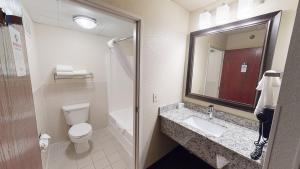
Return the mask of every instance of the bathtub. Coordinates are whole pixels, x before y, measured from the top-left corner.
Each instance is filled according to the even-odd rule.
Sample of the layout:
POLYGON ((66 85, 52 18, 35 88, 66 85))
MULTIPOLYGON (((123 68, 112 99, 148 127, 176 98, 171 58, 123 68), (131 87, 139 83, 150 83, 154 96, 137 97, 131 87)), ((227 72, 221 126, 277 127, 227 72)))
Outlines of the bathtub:
POLYGON ((122 145, 127 152, 132 156, 133 154, 133 129, 133 123, 134 125, 133 118, 133 109, 131 108, 127 108, 129 109, 124 109, 112 112, 109 113, 108 122, 109 120, 109 128, 114 136, 115 136, 122 145))

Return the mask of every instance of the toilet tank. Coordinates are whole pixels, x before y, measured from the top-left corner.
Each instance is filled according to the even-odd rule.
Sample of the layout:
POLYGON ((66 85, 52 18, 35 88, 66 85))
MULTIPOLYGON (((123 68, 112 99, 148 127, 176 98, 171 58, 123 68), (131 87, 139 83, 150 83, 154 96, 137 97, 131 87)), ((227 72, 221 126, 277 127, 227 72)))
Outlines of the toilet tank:
POLYGON ((89 110, 90 104, 88 103, 83 103, 81 104, 67 105, 62 107, 62 110, 64 114, 66 121, 67 124, 72 125, 82 123, 84 123, 88 121, 89 114, 89 110))

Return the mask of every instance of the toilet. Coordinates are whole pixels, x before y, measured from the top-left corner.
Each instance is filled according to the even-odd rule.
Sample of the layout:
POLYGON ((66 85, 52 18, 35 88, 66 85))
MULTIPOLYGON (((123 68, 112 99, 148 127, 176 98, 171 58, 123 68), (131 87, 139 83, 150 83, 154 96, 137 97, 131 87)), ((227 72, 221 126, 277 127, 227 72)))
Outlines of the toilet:
POLYGON ((89 140, 91 139, 92 133, 92 126, 88 123, 87 123, 89 115, 89 110, 90 104, 88 103, 83 103, 81 104, 67 105, 62 107, 63 112, 66 120, 66 123, 71 126, 68 132, 69 137, 72 143, 73 141, 75 149, 75 150, 77 154, 83 153, 89 150, 90 149, 89 140))

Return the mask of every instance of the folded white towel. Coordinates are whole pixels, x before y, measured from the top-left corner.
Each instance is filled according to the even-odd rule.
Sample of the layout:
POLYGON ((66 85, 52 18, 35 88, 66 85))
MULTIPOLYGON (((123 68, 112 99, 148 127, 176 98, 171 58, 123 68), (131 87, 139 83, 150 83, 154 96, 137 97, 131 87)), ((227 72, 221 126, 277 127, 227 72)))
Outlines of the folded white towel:
POLYGON ((70 65, 56 65, 56 72, 73 72, 74 70, 74 68, 70 65))
POLYGON ((57 72, 55 73, 59 76, 63 76, 74 75, 74 72, 57 72))
POLYGON ((90 73, 88 71, 83 69, 84 70, 76 70, 72 72, 76 75, 86 75, 90 73))
POLYGON ((57 72, 55 73, 59 76, 77 76, 75 75, 81 76, 88 75, 91 73, 86 70, 75 70, 71 72, 57 72))
MULTIPOLYGON (((279 88, 281 84, 281 80, 280 77, 273 77, 263 76, 263 77, 260 81, 256 89, 259 91, 261 91, 261 94, 256 107, 254 113, 257 114, 262 111, 265 107, 271 108, 275 108, 276 104, 275 100, 278 100, 274 97, 278 97, 275 92, 276 88, 279 88)), ((266 73, 276 73, 276 71, 270 70, 268 71, 264 72, 266 73)))

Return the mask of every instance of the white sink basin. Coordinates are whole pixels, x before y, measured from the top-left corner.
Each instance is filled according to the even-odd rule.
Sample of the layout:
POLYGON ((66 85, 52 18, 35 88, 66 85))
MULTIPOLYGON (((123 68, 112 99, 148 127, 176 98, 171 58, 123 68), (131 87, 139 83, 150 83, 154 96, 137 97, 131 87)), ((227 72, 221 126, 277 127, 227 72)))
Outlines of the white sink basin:
POLYGON ((219 137, 226 131, 226 127, 224 127, 220 125, 213 123, 207 120, 205 120, 195 116, 191 116, 183 121, 185 123, 191 126, 200 130, 204 133, 215 137, 219 137))

